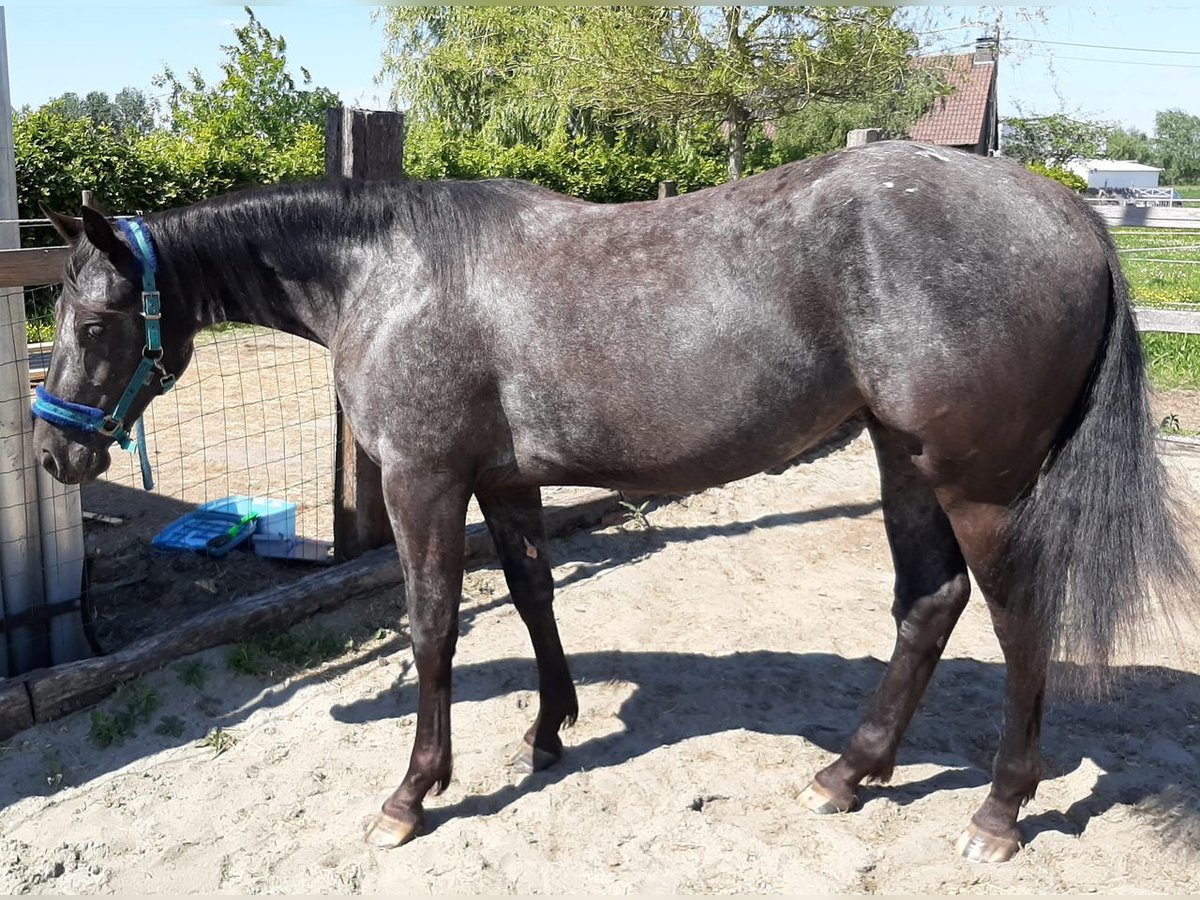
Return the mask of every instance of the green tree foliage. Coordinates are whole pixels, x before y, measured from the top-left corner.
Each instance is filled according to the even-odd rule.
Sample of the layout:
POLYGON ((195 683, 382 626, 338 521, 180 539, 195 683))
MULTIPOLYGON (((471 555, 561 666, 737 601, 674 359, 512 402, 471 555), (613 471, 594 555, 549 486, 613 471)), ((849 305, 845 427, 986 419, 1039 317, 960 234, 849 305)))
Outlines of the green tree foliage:
POLYGON ((1152 140, 1144 133, 1133 128, 1115 127, 1107 134, 1104 155, 1106 159, 1134 161, 1145 164, 1156 164, 1157 157, 1152 140))
POLYGON ((1026 164, 1026 168, 1035 173, 1056 181, 1077 192, 1082 192, 1088 189, 1087 181, 1076 174, 1060 167, 1049 167, 1034 163, 1026 164))
POLYGON ((722 147, 730 179, 745 173, 756 129, 775 125, 817 103, 866 103, 892 97, 898 90, 931 94, 938 88, 909 65, 916 35, 901 25, 892 7, 429 7, 397 6, 383 12, 387 45, 383 74, 395 80, 394 99, 408 103, 419 120, 442 122, 451 134, 481 134, 502 144, 545 143, 552 139, 602 138, 619 129, 648 145, 672 143, 695 150, 697 135, 722 147))
POLYGON ((724 178, 724 161, 720 153, 682 155, 658 149, 646 149, 622 133, 609 140, 592 140, 578 137, 545 144, 527 143, 504 143, 491 136, 471 138, 449 133, 438 123, 418 123, 408 131, 405 146, 405 170, 409 176, 422 179, 507 177, 524 179, 558 191, 596 202, 614 202, 655 198, 659 180, 673 180, 683 192, 719 183, 724 178))
POLYGON ((1076 120, 1062 114, 1045 116, 1024 118, 1010 118, 1004 121, 1012 130, 1003 139, 1003 151, 1005 155, 1029 164, 1058 167, 1072 158, 1094 158, 1100 155, 1100 149, 1111 128, 1103 123, 1076 120))
POLYGON ((1156 112, 1155 125, 1155 137, 1156 163, 1164 169, 1163 177, 1167 184, 1187 184, 1200 182, 1200 116, 1191 115, 1178 108, 1156 112))
POLYGON ((210 87, 195 69, 182 80, 168 67, 154 79, 155 85, 170 90, 168 105, 171 133, 187 141, 190 147, 177 149, 193 166, 210 173, 218 190, 244 183, 259 183, 320 174, 323 170, 323 143, 325 108, 339 105, 338 96, 328 89, 313 86, 309 72, 301 66, 301 87, 288 71, 285 38, 273 35, 246 6, 247 24, 235 28, 236 43, 223 46, 222 80, 210 87))
POLYGON ((96 126, 106 126, 111 130, 120 134, 143 135, 149 133, 155 123, 155 111, 151 102, 141 90, 127 86, 110 99, 106 92, 98 91, 89 92, 82 98, 70 91, 49 102, 57 105, 64 116, 71 119, 88 119, 96 126))
MULTIPOLYGON (((235 43, 223 47, 222 79, 210 86, 194 71, 183 82, 167 68, 155 82, 171 90, 167 127, 151 128, 153 113, 141 92, 128 87, 110 101, 104 93, 67 94, 35 110, 23 109, 13 119, 20 216, 39 218, 39 202, 61 210, 77 209, 81 191, 90 188, 107 208, 117 212, 151 211, 195 201, 239 186, 320 175, 324 167, 324 109, 340 103, 330 90, 312 86, 309 74, 302 68, 300 86, 289 72, 284 39, 271 34, 247 7, 248 23, 235 28, 235 43)), ((56 243, 58 239, 48 232, 29 231, 27 243, 56 243)))

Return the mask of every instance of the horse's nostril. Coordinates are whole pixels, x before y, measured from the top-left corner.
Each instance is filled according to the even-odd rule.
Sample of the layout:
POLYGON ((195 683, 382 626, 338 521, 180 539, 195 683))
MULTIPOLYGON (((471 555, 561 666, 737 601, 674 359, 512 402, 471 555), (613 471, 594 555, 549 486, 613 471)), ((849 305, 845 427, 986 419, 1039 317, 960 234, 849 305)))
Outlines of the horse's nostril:
POLYGON ((59 474, 57 461, 51 452, 47 449, 42 449, 42 465, 53 477, 57 478, 59 474))

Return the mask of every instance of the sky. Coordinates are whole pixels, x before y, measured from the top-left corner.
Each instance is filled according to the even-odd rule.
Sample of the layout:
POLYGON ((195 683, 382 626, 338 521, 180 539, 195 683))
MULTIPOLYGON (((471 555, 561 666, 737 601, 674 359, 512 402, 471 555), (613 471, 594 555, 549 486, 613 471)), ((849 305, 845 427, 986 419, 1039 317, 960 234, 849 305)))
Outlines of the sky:
MULTIPOLYGON (((1120 123, 1151 133, 1156 109, 1178 108, 1200 115, 1200 5, 1150 2, 1101 5, 1066 3, 1043 7, 1034 22, 1020 16, 1013 6, 1004 11, 998 89, 1002 116, 1065 112, 1074 116, 1120 123)), ((184 3, 167 0, 141 5, 108 5, 93 0, 69 4, 35 0, 4 3, 12 103, 36 105, 68 91, 101 90, 111 94, 128 85, 159 95, 151 80, 166 64, 180 74, 194 68, 213 77, 221 58, 220 45, 231 41, 233 25, 246 21, 241 5, 184 3)), ((322 3, 252 4, 257 16, 274 34, 286 37, 292 67, 306 66, 316 84, 334 89, 349 106, 389 108, 390 86, 375 84, 383 45, 382 27, 372 20, 371 5, 322 3)), ((948 31, 942 38, 946 46, 970 42, 977 34, 948 31)), ((954 14, 968 14, 977 7, 954 7, 954 14)))

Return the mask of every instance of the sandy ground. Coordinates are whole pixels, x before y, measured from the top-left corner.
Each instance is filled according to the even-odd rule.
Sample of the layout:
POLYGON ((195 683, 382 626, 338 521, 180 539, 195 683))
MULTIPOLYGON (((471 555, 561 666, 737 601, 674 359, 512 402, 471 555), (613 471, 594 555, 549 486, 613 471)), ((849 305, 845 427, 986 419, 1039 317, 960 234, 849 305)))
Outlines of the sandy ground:
MULTIPOLYGON (((22 733, 0 752, 0 892, 472 892, 789 891, 990 893, 1087 891, 1183 893, 1200 891, 1200 635, 1188 630, 1180 644, 1158 643, 1123 668, 1122 693, 1107 704, 1060 700, 1048 709, 1045 736, 1047 778, 1022 818, 1026 848, 1011 864, 978 867, 955 857, 954 840, 985 795, 1000 722, 1003 669, 983 604, 975 600, 963 617, 903 749, 893 784, 864 789, 860 811, 832 818, 811 816, 798 795, 853 729, 891 651, 890 570, 870 444, 862 437, 841 453, 775 477, 763 475, 653 509, 648 530, 617 526, 557 541, 558 617, 580 692, 581 720, 565 734, 568 754, 556 769, 525 778, 504 764, 536 708, 531 650, 496 569, 467 573, 454 707, 455 777, 447 793, 428 802, 430 833, 398 851, 376 851, 361 841, 362 829, 404 771, 414 727, 414 676, 394 597, 364 597, 304 628, 353 640, 352 649, 320 665, 269 677, 233 673, 229 647, 198 654, 208 676, 201 687, 184 684, 186 670, 172 666, 129 687, 134 696, 154 693, 160 705, 124 744, 101 750, 86 738, 94 718, 86 712, 22 733), (220 754, 199 741, 219 725, 237 741, 220 754), (164 715, 180 719, 180 737, 154 733, 164 715)), ((1200 455, 1171 454, 1185 481, 1200 487, 1200 455)))

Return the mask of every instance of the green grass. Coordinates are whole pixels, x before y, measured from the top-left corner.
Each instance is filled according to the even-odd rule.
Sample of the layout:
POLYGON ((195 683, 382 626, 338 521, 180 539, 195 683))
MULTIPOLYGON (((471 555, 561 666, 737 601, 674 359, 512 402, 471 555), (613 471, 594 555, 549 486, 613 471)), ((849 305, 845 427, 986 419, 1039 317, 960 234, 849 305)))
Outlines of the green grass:
POLYGON ((354 647, 355 639, 319 631, 285 632, 260 638, 234 647, 226 657, 227 668, 236 674, 258 677, 273 677, 290 674, 320 665, 343 654, 354 647))
MULTIPOLYGON (((1180 234, 1158 229, 1122 229, 1114 236, 1119 247, 1126 250, 1148 248, 1146 252, 1122 253, 1122 263, 1135 305, 1151 307, 1194 307, 1200 313, 1200 253, 1200 235, 1180 234), (1166 259, 1178 262, 1149 261, 1166 259)), ((1145 333, 1142 338, 1151 379, 1157 389, 1200 388, 1200 335, 1145 333)), ((1180 190, 1193 190, 1200 197, 1200 187, 1180 190)))
POLYGON ((1177 185, 1172 187, 1181 197, 1187 199, 1200 199, 1200 185, 1177 185))

